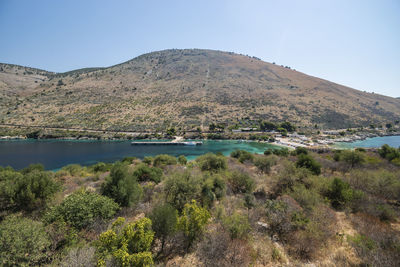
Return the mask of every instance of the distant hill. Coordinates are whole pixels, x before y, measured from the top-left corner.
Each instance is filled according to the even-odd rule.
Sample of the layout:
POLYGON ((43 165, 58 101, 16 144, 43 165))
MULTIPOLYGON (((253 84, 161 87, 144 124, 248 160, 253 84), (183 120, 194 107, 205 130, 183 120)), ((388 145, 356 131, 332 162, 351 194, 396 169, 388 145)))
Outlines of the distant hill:
POLYGON ((262 61, 257 58, 220 51, 192 49, 179 50, 175 49, 145 54, 123 63, 106 68, 90 68, 61 73, 56 73, 25 67, 7 64, 0 64, 0 123, 70 127, 82 127, 113 130, 155 130, 173 126, 188 130, 201 126, 207 126, 212 122, 249 125, 258 120, 279 121, 289 121, 303 127, 312 127, 316 124, 325 128, 341 128, 389 122, 400 119, 400 99, 360 91, 321 79, 284 67, 262 61))

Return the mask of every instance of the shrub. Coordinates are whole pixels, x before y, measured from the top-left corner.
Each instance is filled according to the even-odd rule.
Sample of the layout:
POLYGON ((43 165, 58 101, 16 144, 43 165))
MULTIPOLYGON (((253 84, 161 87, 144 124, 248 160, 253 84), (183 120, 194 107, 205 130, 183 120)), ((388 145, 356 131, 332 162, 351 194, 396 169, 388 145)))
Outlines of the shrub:
POLYGON ((185 204, 182 215, 178 220, 178 228, 183 231, 185 237, 187 241, 187 249, 191 246, 195 240, 199 238, 203 233, 205 227, 211 217, 209 212, 204 208, 198 206, 195 200, 192 200, 191 203, 185 204))
POLYGON ((241 239, 245 239, 251 230, 251 229, 247 216, 241 215, 237 213, 234 213, 234 214, 224 219, 223 222, 224 227, 230 234, 231 239, 237 239, 235 238, 241 239))
POLYGON ((379 155, 383 158, 385 158, 390 161, 400 158, 400 150, 389 146, 390 145, 384 144, 378 151, 379 155))
POLYGON ((172 174, 166 179, 164 189, 165 194, 166 198, 166 202, 170 204, 174 207, 179 211, 182 211, 186 203, 193 199, 199 199, 201 187, 201 178, 193 175, 189 172, 177 172, 172 174))
POLYGON ((227 164, 226 160, 224 156, 219 156, 212 153, 208 153, 206 154, 201 156, 196 159, 197 162, 199 166, 202 171, 217 171, 226 169, 227 165, 227 164))
POLYGON ((64 221, 79 230, 89 226, 99 219, 102 220, 107 220, 112 218, 112 217, 118 209, 118 205, 111 199, 93 192, 82 191, 77 191, 65 198, 61 204, 51 209, 46 215, 46 220, 49 224, 55 221, 64 221))
POLYGON ((143 163, 136 166, 136 167, 133 173, 133 176, 135 176, 139 182, 150 181, 154 181, 152 182, 158 183, 161 181, 162 175, 162 169, 155 167, 150 167, 143 163))
POLYGON ((111 229, 100 234, 98 241, 96 242, 97 252, 98 266, 108 266, 108 260, 114 260, 121 266, 150 266, 154 264, 152 254, 150 250, 154 236, 154 232, 151 230, 152 224, 151 220, 145 217, 136 221, 123 226, 125 222, 124 218, 119 217, 114 223, 112 229, 111 229))
POLYGON ((320 204, 323 203, 323 199, 319 193, 314 190, 310 188, 308 189, 302 184, 296 184, 288 194, 292 197, 305 209, 309 211, 310 211, 315 207, 320 204))
POLYGON ((63 170, 67 172, 72 176, 85 176, 84 169, 81 165, 77 164, 72 164, 65 166, 60 170, 63 170))
POLYGON ((147 156, 148 157, 144 157, 143 162, 144 163, 148 165, 151 165, 153 161, 153 157, 147 156))
POLYGON ((203 182, 201 192, 203 205, 208 206, 210 207, 214 201, 215 199, 219 200, 225 195, 226 187, 224 180, 220 176, 216 174, 211 174, 213 175, 206 174, 203 182))
POLYGON ((349 184, 338 178, 334 178, 329 188, 327 193, 327 197, 330 199, 332 206, 336 209, 341 209, 345 207, 352 201, 356 198, 360 197, 361 192, 351 189, 349 184))
POLYGON ((264 155, 269 155, 274 154, 278 156, 288 157, 287 156, 289 155, 289 151, 288 148, 270 148, 265 151, 264 150, 264 155))
POLYGON ((238 162, 244 163, 246 161, 252 161, 254 157, 255 156, 251 153, 247 151, 241 150, 234 150, 230 155, 231 157, 236 158, 240 161, 238 162))
POLYGON ((288 197, 272 200, 267 200, 265 207, 266 209, 267 220, 269 227, 269 231, 272 238, 276 233, 282 241, 286 241, 292 232, 296 230, 296 226, 292 220, 297 218, 295 214, 299 213, 301 209, 294 200, 288 197))
POLYGON ((172 206, 168 204, 164 204, 154 207, 149 217, 152 222, 152 228, 155 233, 155 236, 160 239, 161 243, 160 253, 163 252, 164 247, 166 241, 168 237, 175 233, 177 226, 178 213, 176 209, 172 206))
POLYGON ((93 167, 93 171, 97 173, 98 172, 105 172, 110 170, 110 166, 109 165, 102 162, 100 162, 96 163, 93 167))
POLYGON ((25 266, 29 265, 36 266, 43 265, 47 257, 46 251, 49 250, 51 242, 49 237, 42 223, 18 216, 13 215, 8 217, 0 223, 0 265, 5 266, 25 266))
POLYGON ((133 160, 137 159, 137 157, 126 157, 122 159, 122 161, 123 163, 132 164, 133 160))
POLYGON ((363 153, 358 151, 343 150, 339 155, 339 160, 342 161, 343 161, 350 165, 351 169, 352 168, 365 162, 365 157, 363 153))
POLYGON ((235 194, 240 193, 250 193, 254 190, 255 186, 255 183, 253 179, 246 173, 239 171, 233 171, 235 172, 231 172, 228 178, 229 183, 232 190, 235 194))
POLYGON ((118 162, 117 162, 111 170, 110 174, 102 185, 101 190, 102 194, 111 198, 120 205, 129 207, 137 204, 142 196, 142 191, 141 187, 137 184, 136 176, 128 173, 128 165, 118 162))
POLYGON ((269 173, 272 166, 276 165, 277 161, 277 159, 275 156, 271 155, 272 156, 262 157, 256 157, 254 161, 254 165, 262 172, 267 173, 269 173))
POLYGON ((0 198, 3 203, 2 207, 9 208, 14 207, 18 209, 29 210, 42 206, 60 189, 59 184, 55 182, 52 176, 49 172, 40 171, 36 169, 32 169, 24 175, 18 172, 11 170, 6 170, 0 173, 0 198))
POLYGON ((302 147, 295 147, 297 148, 293 151, 293 155, 298 155, 302 154, 306 155, 308 154, 308 150, 306 148, 302 147))
POLYGON ((178 158, 178 163, 182 165, 186 165, 187 164, 187 160, 185 156, 184 155, 180 155, 178 158))
POLYGON ((279 195, 288 190, 292 190, 293 186, 297 183, 304 183, 312 174, 309 169, 301 168, 296 168, 294 164, 292 162, 288 161, 284 161, 279 171, 279 175, 276 179, 276 184, 274 187, 273 192, 277 195, 279 195))
POLYGON ((170 155, 162 154, 156 156, 153 161, 153 165, 156 167, 162 167, 168 165, 175 165, 177 164, 177 160, 176 157, 170 155))
POLYGON ((298 160, 296 162, 296 167, 301 168, 305 168, 310 170, 310 171, 316 175, 319 175, 321 172, 321 166, 312 156, 308 155, 301 154, 298 156, 298 160))
POLYGON ((22 174, 26 174, 33 171, 43 171, 45 170, 43 165, 41 164, 30 164, 29 166, 25 168, 20 171, 22 174))

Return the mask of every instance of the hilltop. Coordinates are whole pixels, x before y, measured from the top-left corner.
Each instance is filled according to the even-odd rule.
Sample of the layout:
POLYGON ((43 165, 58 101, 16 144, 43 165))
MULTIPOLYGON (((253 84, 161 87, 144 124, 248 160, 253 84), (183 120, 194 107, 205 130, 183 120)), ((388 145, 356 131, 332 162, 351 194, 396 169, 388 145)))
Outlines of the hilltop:
POLYGON ((228 52, 194 49, 173 49, 145 54, 123 63, 106 68, 90 68, 61 73, 48 72, 43 70, 7 64, 0 64, 0 124, 41 125, 60 127, 131 131, 154 131, 173 126, 187 131, 208 125, 212 122, 229 124, 250 125, 259 120, 280 122, 289 121, 301 127, 310 128, 316 124, 322 128, 340 128, 381 124, 397 120, 400 116, 400 99, 360 91, 302 73, 291 68, 265 62, 257 58, 228 52))

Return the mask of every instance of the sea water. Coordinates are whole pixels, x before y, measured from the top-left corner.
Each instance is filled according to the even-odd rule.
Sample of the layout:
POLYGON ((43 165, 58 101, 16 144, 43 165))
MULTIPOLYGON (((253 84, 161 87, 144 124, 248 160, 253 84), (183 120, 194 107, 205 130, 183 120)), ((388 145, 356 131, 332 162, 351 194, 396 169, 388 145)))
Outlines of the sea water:
POLYGON ((400 147, 400 136, 385 136, 383 137, 375 137, 348 143, 342 142, 338 143, 337 142, 335 146, 341 148, 348 148, 363 147, 368 148, 370 147, 375 148, 380 147, 385 144, 387 144, 392 147, 400 147))
POLYGON ((132 146, 129 141, 101 141, 39 140, 35 140, 22 140, 0 141, 0 166, 10 166, 17 169, 21 169, 33 163, 40 163, 44 165, 46 169, 51 170, 57 169, 69 164, 91 165, 97 162, 112 162, 123 159, 125 157, 132 156, 140 158, 162 154, 167 154, 175 156, 183 155, 192 160, 199 156, 209 152, 220 152, 227 156, 236 149, 240 149, 255 153, 263 153, 267 148, 276 147, 270 144, 254 142, 242 142, 233 140, 211 141, 203 141, 203 145, 194 146, 174 145, 136 145, 132 146))

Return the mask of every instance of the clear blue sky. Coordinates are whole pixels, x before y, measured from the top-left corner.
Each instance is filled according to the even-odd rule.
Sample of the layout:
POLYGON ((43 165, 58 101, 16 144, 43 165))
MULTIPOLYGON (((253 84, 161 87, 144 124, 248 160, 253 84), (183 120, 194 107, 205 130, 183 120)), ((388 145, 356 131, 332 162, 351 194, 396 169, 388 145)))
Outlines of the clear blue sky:
POLYGON ((147 52, 172 48, 203 48, 230 51, 259 57, 266 61, 290 66, 305 73, 362 90, 400 97, 400 0, 337 0, 261 1, 245 0, 241 1, 229 0, 176 1, 170 0, 125 1, 53 0, 0 0, 0 62, 17 64, 61 72, 84 67, 108 66, 120 63, 147 52))

